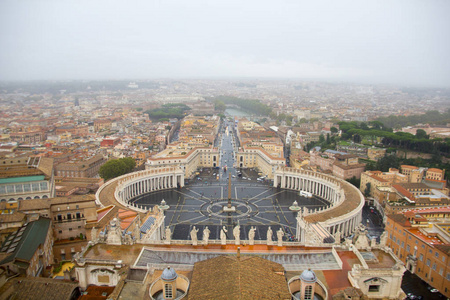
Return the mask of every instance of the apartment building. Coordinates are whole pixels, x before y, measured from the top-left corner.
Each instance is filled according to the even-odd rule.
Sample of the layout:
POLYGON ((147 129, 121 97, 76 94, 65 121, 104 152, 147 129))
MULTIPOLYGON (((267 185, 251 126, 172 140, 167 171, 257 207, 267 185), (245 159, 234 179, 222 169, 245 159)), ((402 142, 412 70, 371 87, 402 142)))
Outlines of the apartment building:
POLYGON ((56 176, 67 177, 93 177, 97 176, 100 167, 107 161, 102 154, 97 154, 87 159, 81 158, 74 158, 66 162, 60 163, 55 166, 55 170, 56 176))
POLYGON ((5 254, 4 259, 0 261, 0 266, 4 268, 9 268, 12 272, 30 277, 44 276, 49 274, 44 274, 47 267, 54 263, 53 250, 53 236, 51 228, 51 219, 41 217, 37 220, 28 223, 9 236, 2 245, 0 252, 5 254))
POLYGON ((407 269, 438 290, 447 297, 450 297, 450 235, 444 229, 439 226, 439 222, 448 222, 450 216, 450 212, 449 208, 431 208, 433 209, 413 210, 396 214, 391 214, 387 215, 386 228, 388 235, 387 245, 391 248, 397 257, 405 263, 407 269))

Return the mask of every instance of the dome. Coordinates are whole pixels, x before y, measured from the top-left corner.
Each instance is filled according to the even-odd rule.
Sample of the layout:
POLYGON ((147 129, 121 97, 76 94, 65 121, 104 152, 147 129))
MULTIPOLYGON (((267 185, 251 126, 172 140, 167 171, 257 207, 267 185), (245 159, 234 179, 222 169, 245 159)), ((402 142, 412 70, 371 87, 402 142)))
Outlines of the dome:
POLYGON ((163 270, 161 277, 162 280, 167 281, 174 281, 178 276, 174 269, 170 268, 170 266, 163 270))
POLYGON ((315 283, 317 280, 317 278, 314 272, 310 269, 303 271, 301 275, 300 274, 300 279, 305 282, 311 283, 315 283))

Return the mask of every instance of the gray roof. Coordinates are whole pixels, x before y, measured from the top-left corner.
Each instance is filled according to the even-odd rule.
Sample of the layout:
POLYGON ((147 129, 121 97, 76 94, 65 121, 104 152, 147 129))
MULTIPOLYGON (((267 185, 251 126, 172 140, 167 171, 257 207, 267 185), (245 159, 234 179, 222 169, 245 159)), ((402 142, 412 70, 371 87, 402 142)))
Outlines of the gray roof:
POLYGON ((155 218, 153 217, 149 217, 144 223, 141 227, 140 230, 142 233, 146 233, 151 227, 155 222, 155 218))
POLYGON ((50 219, 41 217, 37 220, 29 223, 23 226, 18 230, 7 238, 0 249, 1 252, 12 253, 0 262, 0 265, 10 262, 17 258, 26 261, 30 261, 39 246, 44 244, 50 227, 50 219))
POLYGON ((171 281, 175 280, 178 276, 174 269, 169 267, 163 270, 161 277, 162 280, 167 281, 171 281))

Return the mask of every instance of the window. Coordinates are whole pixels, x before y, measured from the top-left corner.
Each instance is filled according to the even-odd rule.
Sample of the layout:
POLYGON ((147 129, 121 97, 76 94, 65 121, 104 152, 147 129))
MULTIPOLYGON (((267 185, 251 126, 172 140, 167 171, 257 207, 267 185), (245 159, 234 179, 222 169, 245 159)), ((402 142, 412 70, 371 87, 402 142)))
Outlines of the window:
POLYGON ((165 284, 165 298, 169 298, 169 299, 173 298, 173 296, 172 285, 169 284, 165 284))
POLYGON ((427 259, 426 261, 426 265, 429 266, 430 266, 431 262, 430 259, 427 259))
POLYGON ((437 252, 435 252, 435 257, 438 258, 439 257, 439 253, 437 252))
POLYGON ((380 285, 369 285, 369 287, 368 291, 371 292, 379 292, 380 288, 380 285))
POLYGON ((448 273, 446 277, 447 280, 450 281, 450 273, 448 273))
POLYGON ((439 276, 440 274, 442 277, 443 273, 443 268, 440 268, 439 272, 439 276))
POLYGON ((410 246, 408 244, 406 248, 407 252, 410 252, 410 246))
POLYGON ((312 287, 313 286, 309 285, 307 287, 306 285, 304 297, 303 299, 308 300, 314 299, 312 297, 312 287))
POLYGON ((436 270, 437 267, 435 262, 432 267, 433 270, 436 270))

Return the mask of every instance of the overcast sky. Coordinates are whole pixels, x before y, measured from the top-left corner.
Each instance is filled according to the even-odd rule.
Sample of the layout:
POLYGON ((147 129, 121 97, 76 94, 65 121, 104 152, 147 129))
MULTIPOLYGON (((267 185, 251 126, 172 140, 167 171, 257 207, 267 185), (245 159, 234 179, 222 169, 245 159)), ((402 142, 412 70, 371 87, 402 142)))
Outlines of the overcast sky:
POLYGON ((157 1, 107 0, 54 0, 0 0, 0 80, 57 79, 122 79, 246 77, 315 79, 450 87, 450 0, 356 0, 352 1, 288 0, 161 0, 157 1))

